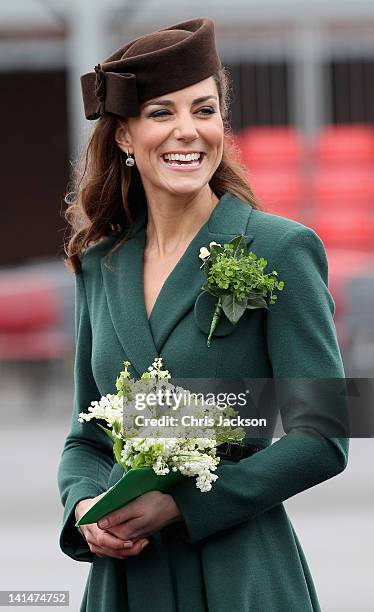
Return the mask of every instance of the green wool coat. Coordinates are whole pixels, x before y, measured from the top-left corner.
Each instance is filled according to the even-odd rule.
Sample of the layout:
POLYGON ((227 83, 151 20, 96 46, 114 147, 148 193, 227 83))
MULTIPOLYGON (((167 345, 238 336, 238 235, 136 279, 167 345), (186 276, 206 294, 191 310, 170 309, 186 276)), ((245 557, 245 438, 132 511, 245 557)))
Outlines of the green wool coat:
POLYGON ((348 437, 307 436, 293 435, 304 421, 289 416, 283 424, 286 435, 273 443, 271 437, 261 439, 263 450, 235 464, 224 459, 217 469, 218 478, 210 492, 200 493, 191 477, 183 480, 170 491, 184 518, 150 536, 150 543, 140 555, 123 560, 94 556, 75 526, 74 507, 82 499, 96 496, 118 481, 124 471, 114 461, 110 439, 92 422, 78 423, 78 414, 103 395, 115 392, 115 380, 126 358, 131 362, 131 374, 138 378, 159 355, 174 377, 199 378, 343 378, 344 372, 333 320, 334 303, 328 289, 328 266, 322 241, 313 230, 295 221, 257 210, 228 192, 223 195, 166 280, 148 321, 144 302, 143 263, 147 210, 137 217, 131 239, 111 255, 108 270, 103 259, 116 240, 112 235, 86 251, 82 264, 82 274, 76 275, 76 332, 75 397, 70 430, 63 449, 57 476, 64 512, 60 544, 63 552, 76 560, 91 563, 80 612, 228 612, 316 612, 321 610, 303 551, 282 502, 292 496, 340 473, 347 465, 348 437), (209 349, 206 342, 215 301, 197 300, 205 278, 198 256, 201 246, 227 242, 238 234, 244 234, 248 248, 268 261, 267 273, 275 269, 286 286, 270 309, 247 310, 235 327, 221 319, 209 349))

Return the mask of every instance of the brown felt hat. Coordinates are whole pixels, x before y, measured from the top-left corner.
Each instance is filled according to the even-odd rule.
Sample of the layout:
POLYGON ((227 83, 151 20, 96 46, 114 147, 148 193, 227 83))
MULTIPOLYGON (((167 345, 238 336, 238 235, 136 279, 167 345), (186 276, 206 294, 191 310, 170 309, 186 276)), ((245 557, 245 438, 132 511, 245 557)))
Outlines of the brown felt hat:
POLYGON ((80 77, 86 118, 90 120, 97 119, 105 113, 112 113, 123 118, 139 115, 141 103, 151 98, 184 88, 207 78, 217 72, 221 65, 215 44, 214 23, 210 18, 198 18, 173 25, 135 39, 120 48, 102 63, 97 65, 93 71, 80 77))

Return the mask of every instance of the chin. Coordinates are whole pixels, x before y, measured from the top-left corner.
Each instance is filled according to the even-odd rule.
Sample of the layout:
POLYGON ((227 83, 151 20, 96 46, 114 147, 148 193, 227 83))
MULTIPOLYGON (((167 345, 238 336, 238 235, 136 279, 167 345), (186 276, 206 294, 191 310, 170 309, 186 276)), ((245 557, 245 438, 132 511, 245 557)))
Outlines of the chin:
POLYGON ((170 195, 181 196, 192 196, 196 195, 202 191, 206 185, 205 184, 200 186, 182 189, 182 188, 171 191, 169 191, 170 195))
POLYGON ((195 182, 194 185, 192 181, 188 184, 187 181, 184 185, 180 184, 176 184, 171 186, 166 186, 162 188, 163 190, 171 195, 186 195, 198 193, 205 188, 208 182, 195 182))

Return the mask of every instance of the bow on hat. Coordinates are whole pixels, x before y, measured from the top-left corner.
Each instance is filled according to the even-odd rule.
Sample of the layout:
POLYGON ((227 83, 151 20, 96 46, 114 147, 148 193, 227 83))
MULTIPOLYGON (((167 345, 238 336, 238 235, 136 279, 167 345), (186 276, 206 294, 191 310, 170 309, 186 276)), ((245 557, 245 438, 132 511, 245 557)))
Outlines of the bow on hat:
POLYGON ((136 75, 132 73, 117 73, 105 70, 105 66, 99 64, 94 68, 95 72, 84 74, 81 78, 81 84, 86 118, 91 120, 100 118, 106 112, 113 113, 122 117, 137 116, 140 108, 139 103, 136 82, 136 75))

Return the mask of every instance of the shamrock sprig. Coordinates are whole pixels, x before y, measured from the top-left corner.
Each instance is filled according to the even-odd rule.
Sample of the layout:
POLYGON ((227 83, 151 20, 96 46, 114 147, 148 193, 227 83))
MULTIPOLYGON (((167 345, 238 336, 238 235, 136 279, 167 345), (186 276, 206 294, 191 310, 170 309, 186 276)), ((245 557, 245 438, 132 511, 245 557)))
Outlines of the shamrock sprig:
POLYGON ((268 308, 268 304, 274 304, 277 298, 275 290, 283 290, 284 282, 278 279, 276 270, 266 274, 264 271, 268 262, 263 258, 258 258, 256 254, 251 251, 246 255, 244 255, 246 245, 244 235, 237 235, 229 242, 222 245, 215 242, 210 243, 210 251, 205 247, 201 247, 199 257, 204 261, 200 267, 205 269, 206 279, 202 289, 218 298, 211 325, 206 346, 210 346, 212 336, 218 324, 222 311, 232 324, 236 324, 247 309, 268 308))

